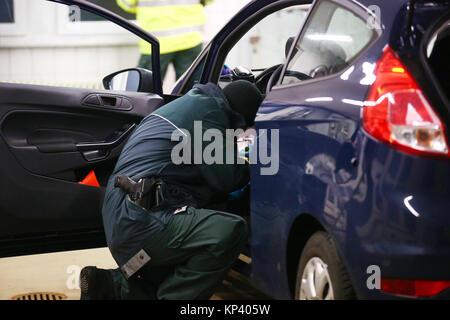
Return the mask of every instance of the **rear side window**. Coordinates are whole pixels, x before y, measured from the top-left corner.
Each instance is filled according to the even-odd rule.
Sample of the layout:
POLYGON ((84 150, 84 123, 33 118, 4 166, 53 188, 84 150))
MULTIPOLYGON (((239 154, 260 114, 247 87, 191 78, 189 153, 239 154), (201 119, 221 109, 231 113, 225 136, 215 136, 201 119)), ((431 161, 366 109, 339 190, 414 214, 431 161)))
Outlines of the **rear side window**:
POLYGON ((322 1, 312 14, 303 31, 297 43, 281 84, 288 84, 295 83, 310 79, 323 77, 337 73, 346 68, 356 56, 370 44, 377 37, 377 32, 363 19, 347 9, 328 1, 322 1))
POLYGON ((428 50, 427 55, 428 56, 430 65, 434 74, 435 75, 448 99, 450 100, 450 63, 448 62, 450 55, 450 19, 438 30, 432 39, 428 46, 428 50))

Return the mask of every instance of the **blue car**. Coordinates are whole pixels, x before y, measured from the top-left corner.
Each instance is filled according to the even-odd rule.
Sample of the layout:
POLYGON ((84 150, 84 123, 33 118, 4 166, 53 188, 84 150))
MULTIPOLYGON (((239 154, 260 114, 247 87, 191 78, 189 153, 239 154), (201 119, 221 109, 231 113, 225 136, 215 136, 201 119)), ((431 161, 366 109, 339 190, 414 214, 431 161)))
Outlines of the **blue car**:
MULTIPOLYGON (((279 152, 279 168, 275 175, 262 175, 260 162, 252 166, 251 185, 251 239, 248 252, 252 264, 245 268, 257 286, 274 297, 282 299, 369 299, 450 297, 450 165, 448 132, 450 104, 449 69, 449 4, 442 1, 380 1, 320 0, 312 4, 303 23, 293 35, 284 64, 268 67, 256 76, 255 82, 266 95, 255 124, 256 130, 279 130, 279 147, 271 152, 279 152)), ((248 28, 251 23, 276 10, 301 5, 304 1, 254 1, 237 14, 217 36, 175 88, 174 93, 186 92, 197 67, 202 66, 201 82, 216 81, 227 51, 248 28)))
MULTIPOLYGON (((214 82, 224 87, 231 82, 243 79, 254 82, 265 96, 257 116, 250 154, 257 152, 261 135, 268 135, 266 160, 252 163, 249 189, 243 190, 233 211, 247 217, 251 228, 250 241, 235 266, 236 270, 250 277, 255 286, 276 299, 415 299, 450 298, 450 150, 449 139, 450 117, 450 6, 447 1, 431 0, 315 0, 254 0, 245 5, 217 34, 174 86, 170 94, 162 94, 161 74, 140 69, 124 70, 104 78, 105 90, 93 90, 0 83, 0 152, 2 156, 0 170, 0 254, 4 256, 96 247, 105 245, 100 212, 105 183, 127 137, 143 117, 160 106, 186 93, 197 83, 214 82), (135 87, 116 87, 115 76, 125 73, 139 85, 135 87), (93 171, 101 188, 78 182, 93 171)), ((87 1, 55 1, 80 7, 114 22, 153 45, 153 70, 159 70, 158 42, 155 38, 124 19, 87 1)))

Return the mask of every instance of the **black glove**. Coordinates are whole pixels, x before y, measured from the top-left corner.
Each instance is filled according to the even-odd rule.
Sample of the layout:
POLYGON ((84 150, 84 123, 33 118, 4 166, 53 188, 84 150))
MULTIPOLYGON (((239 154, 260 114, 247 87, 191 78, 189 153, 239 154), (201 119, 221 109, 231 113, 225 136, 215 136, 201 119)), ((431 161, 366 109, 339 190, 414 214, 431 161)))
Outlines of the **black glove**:
POLYGON ((206 4, 207 0, 200 0, 200 4, 204 6, 206 6, 206 4))

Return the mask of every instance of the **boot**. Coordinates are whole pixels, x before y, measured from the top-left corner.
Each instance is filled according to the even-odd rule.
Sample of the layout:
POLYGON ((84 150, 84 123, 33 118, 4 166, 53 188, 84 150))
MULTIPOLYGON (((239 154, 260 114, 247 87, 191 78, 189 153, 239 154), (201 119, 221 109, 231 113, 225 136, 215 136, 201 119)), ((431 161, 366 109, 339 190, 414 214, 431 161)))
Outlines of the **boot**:
POLYGON ((89 266, 82 269, 80 275, 80 283, 81 295, 80 300, 116 300, 115 294, 114 285, 113 279, 111 273, 107 270, 99 269, 93 266, 89 266))

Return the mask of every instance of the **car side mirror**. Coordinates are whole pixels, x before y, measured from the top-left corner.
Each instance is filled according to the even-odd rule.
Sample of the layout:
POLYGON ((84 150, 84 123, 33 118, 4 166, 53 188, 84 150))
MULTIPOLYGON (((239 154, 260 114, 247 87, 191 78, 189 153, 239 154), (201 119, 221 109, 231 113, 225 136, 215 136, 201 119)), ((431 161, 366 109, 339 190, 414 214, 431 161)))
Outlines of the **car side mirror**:
POLYGON ((103 80, 103 85, 106 90, 112 90, 134 92, 153 92, 153 75, 151 71, 141 68, 131 68, 115 72, 107 76, 103 80))

